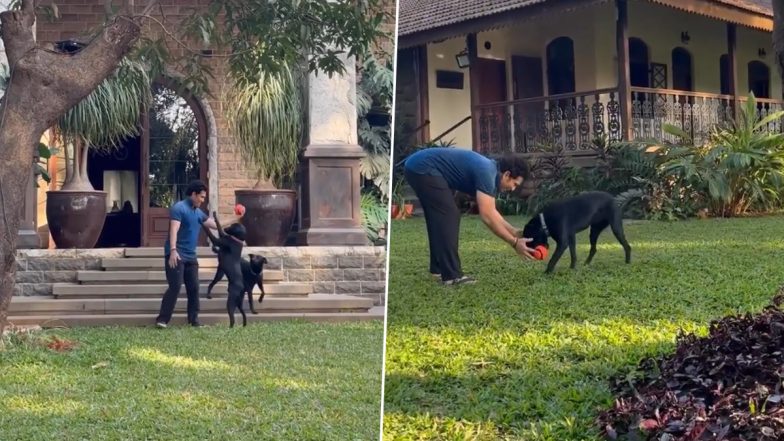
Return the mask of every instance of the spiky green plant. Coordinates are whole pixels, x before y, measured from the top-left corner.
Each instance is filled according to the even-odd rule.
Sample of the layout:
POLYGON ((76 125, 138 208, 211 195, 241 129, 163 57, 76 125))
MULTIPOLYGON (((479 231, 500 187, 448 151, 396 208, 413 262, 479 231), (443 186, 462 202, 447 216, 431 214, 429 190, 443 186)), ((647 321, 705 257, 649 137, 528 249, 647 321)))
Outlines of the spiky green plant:
POLYGON ((226 114, 230 129, 244 158, 256 167, 259 178, 255 188, 264 188, 273 185, 278 188, 295 174, 298 163, 298 154, 301 147, 303 124, 302 74, 294 66, 284 66, 280 71, 272 73, 261 73, 259 81, 250 83, 238 77, 232 80, 228 91, 226 114))
POLYGON ((376 243, 380 238, 381 230, 386 227, 388 216, 388 205, 383 202, 374 192, 362 192, 360 201, 362 221, 362 225, 372 243, 376 243))
POLYGON ((784 134, 776 130, 769 130, 769 125, 784 118, 784 111, 774 112, 764 117, 758 114, 756 98, 751 94, 744 105, 739 107, 739 115, 726 127, 717 127, 706 144, 702 146, 692 146, 687 134, 675 127, 669 126, 664 129, 685 141, 669 151, 670 160, 663 165, 664 172, 678 177, 701 189, 708 196, 711 211, 718 216, 734 216, 742 214, 755 207, 765 211, 781 201, 780 192, 784 183, 784 134))
POLYGON ((54 127, 56 132, 63 142, 66 161, 66 175, 63 190, 94 190, 87 176, 87 162, 89 149, 110 150, 121 148, 123 140, 139 134, 140 122, 143 109, 147 108, 151 99, 151 82, 144 65, 124 58, 115 72, 102 82, 93 92, 63 115, 54 127))

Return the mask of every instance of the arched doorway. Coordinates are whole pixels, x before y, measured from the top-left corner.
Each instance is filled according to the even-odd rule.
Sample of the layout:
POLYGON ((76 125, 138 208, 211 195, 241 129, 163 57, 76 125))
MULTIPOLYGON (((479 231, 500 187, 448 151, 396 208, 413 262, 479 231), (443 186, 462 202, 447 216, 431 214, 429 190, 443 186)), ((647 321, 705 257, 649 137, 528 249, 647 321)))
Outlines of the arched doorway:
POLYGON ((693 70, 692 57, 688 50, 682 47, 678 47, 672 50, 673 87, 674 90, 690 91, 694 91, 693 76, 693 70))
MULTIPOLYGON (((201 179, 208 185, 207 138, 208 132, 205 115, 197 100, 190 93, 178 93, 174 82, 168 79, 161 79, 152 85, 153 98, 150 108, 143 112, 140 135, 124 140, 121 148, 111 152, 100 152, 91 150, 88 165, 89 178, 95 189, 107 191, 107 216, 96 248, 118 247, 163 246, 168 233, 169 219, 169 207, 175 202, 186 197, 184 193, 189 182, 194 179, 201 179)), ((206 237, 202 234, 201 244, 206 246, 206 237)))
POLYGON ((770 98, 770 69, 766 64, 757 60, 755 60, 748 63, 748 90, 754 93, 755 98, 770 98))
POLYGON ((574 44, 572 39, 568 37, 559 37, 549 43, 546 48, 548 88, 548 94, 553 95, 571 93, 575 92, 575 75, 574 44))
POLYGON ((649 49, 647 44, 641 39, 633 37, 629 39, 629 53, 630 75, 630 82, 632 87, 650 87, 649 49))
MULTIPOLYGON (((141 147, 142 215, 142 246, 161 247, 166 240, 169 228, 169 209, 172 204, 186 197, 185 190, 191 180, 200 179, 208 185, 207 160, 207 126, 204 114, 196 99, 188 92, 178 93, 177 88, 172 80, 162 79, 153 84, 153 101, 143 120, 143 131, 141 147)), ((206 244, 202 235, 202 245, 206 244)))

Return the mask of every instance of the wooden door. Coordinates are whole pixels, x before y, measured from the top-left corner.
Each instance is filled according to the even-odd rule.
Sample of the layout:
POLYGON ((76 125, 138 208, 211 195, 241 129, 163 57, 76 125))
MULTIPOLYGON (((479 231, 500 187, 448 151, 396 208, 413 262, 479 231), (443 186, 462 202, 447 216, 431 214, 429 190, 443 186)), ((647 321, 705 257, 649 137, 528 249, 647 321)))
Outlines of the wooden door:
MULTIPOLYGON (((544 97, 544 85, 543 64, 542 57, 512 56, 513 91, 515 100, 530 98, 544 97)), ((543 117, 545 109, 544 100, 523 103, 514 105, 515 118, 517 122, 515 126, 515 134, 516 144, 523 147, 526 151, 534 147, 527 145, 529 141, 527 134, 535 140, 536 130, 540 126, 539 122, 543 117)))
MULTIPOLYGON (((476 67, 472 71, 472 75, 478 75, 479 80, 477 82, 480 86, 477 94, 478 104, 486 104, 507 101, 506 66, 506 61, 481 58, 476 58, 476 67)), ((483 110, 479 113, 480 141, 479 151, 488 152, 494 152, 507 148, 508 135, 505 131, 505 122, 506 114, 505 107, 501 106, 483 110)))
MULTIPOLYGON (((174 203, 187 197, 185 191, 191 180, 200 179, 207 185, 206 119, 196 100, 189 94, 178 94, 170 82, 162 81, 154 85, 152 104, 143 117, 143 127, 141 164, 142 176, 142 228, 143 246, 154 247, 164 246, 169 230, 169 210, 174 203)), ((199 244, 206 245, 206 236, 201 232, 199 244)), ((208 199, 201 208, 207 213, 208 199)))

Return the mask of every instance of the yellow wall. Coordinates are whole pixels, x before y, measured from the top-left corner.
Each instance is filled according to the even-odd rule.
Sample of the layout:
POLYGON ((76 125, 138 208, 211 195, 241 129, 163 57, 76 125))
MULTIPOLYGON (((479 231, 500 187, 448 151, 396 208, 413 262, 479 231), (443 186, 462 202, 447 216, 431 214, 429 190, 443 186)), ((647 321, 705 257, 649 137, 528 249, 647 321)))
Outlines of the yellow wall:
MULTIPOLYGON (((470 114, 470 77, 468 68, 462 69, 458 68, 455 56, 465 48, 465 38, 461 37, 444 41, 440 43, 428 45, 428 88, 430 107, 429 117, 431 138, 435 138, 452 126, 470 114), (436 70, 461 71, 464 75, 463 90, 436 88, 436 70)), ((471 149, 472 145, 471 128, 470 120, 444 138, 445 141, 454 140, 456 146, 471 149)))
MULTIPOLYGON (((617 65, 615 31, 615 12, 613 3, 606 3, 566 14, 555 15, 477 34, 478 57, 506 60, 509 98, 512 98, 512 75, 511 60, 513 55, 539 56, 546 71, 546 45, 557 37, 566 36, 573 39, 575 54, 575 85, 578 92, 617 87, 617 65), (492 44, 489 50, 483 47, 488 40, 492 44)), ((727 52, 726 23, 644 1, 633 0, 629 5, 629 32, 631 37, 641 38, 648 45, 650 62, 667 64, 668 68, 668 88, 672 88, 672 50, 676 47, 685 47, 692 55, 695 92, 720 93, 719 57, 727 52), (687 45, 681 42, 681 31, 687 31, 691 38, 687 45)), ((468 69, 458 69, 454 56, 465 48, 465 37, 460 37, 428 45, 428 58, 431 135, 435 137, 470 113, 470 77, 468 69), (437 68, 464 72, 464 90, 437 89, 435 74, 437 68)), ((782 99, 782 81, 773 63, 772 34, 738 26, 737 36, 738 84, 740 93, 746 94, 748 86, 747 64, 753 60, 762 61, 771 68, 771 98, 782 99), (759 47, 768 53, 763 59, 758 56, 759 47)), ((468 123, 446 137, 453 138, 458 146, 467 148, 471 146, 471 128, 468 123)), ((547 88, 546 72, 543 72, 545 92, 547 88)))

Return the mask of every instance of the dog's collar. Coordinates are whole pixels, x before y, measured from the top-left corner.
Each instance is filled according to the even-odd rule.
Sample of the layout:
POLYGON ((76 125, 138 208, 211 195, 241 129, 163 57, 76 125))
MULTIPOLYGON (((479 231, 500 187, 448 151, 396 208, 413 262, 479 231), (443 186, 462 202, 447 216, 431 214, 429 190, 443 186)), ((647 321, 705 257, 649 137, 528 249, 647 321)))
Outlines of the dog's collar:
POLYGON ((539 216, 540 222, 543 230, 546 235, 549 236, 549 231, 546 224, 543 213, 541 212, 540 211, 539 216))

